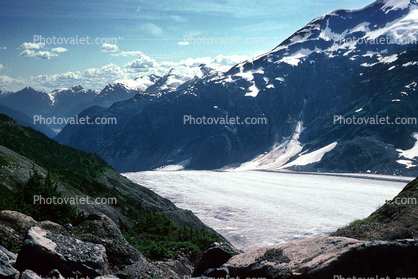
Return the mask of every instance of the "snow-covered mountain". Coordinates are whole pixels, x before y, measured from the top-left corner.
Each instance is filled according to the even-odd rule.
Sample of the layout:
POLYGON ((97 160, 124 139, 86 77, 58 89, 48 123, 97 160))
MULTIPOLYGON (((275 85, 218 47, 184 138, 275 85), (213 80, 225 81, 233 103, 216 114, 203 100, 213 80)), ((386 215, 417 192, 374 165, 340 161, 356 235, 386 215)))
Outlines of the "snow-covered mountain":
MULTIPOLYGON (((24 112, 31 117, 35 115, 41 115, 44 117, 72 117, 89 108, 94 106, 98 106, 106 108, 110 107, 113 103, 130 99, 140 92, 156 93, 162 91, 170 91, 175 89, 186 82, 195 80, 214 70, 203 64, 196 67, 182 67, 178 69, 173 69, 163 76, 159 76, 152 74, 148 76, 139 77, 133 80, 117 80, 106 85, 101 91, 88 89, 84 89, 79 84, 70 88, 56 89, 50 93, 27 87, 15 93, 6 91, 0 91, 0 104, 17 111, 24 112)), ((65 124, 49 124, 48 126, 59 131, 65 124)))
POLYGON ((418 168, 416 138, 414 133, 418 131, 417 95, 416 91, 418 68, 418 4, 416 0, 379 0, 360 10, 340 10, 318 17, 269 52, 235 66, 223 73, 213 72, 187 82, 160 95, 142 95, 126 101, 96 115, 123 116, 123 126, 101 138, 95 145, 88 148, 82 144, 83 133, 65 134, 74 147, 97 152, 120 171, 135 171, 155 168, 172 164, 177 164, 196 169, 202 169, 226 167, 252 169, 279 169, 398 173, 415 172, 418 168), (266 119, 267 123, 252 125, 229 123, 202 125, 185 123, 185 116, 203 119, 238 118, 266 119), (394 124, 395 120, 409 120, 409 123, 394 124))
POLYGON ((13 93, 14 92, 4 90, 0 90, 0 99, 1 99, 8 96, 9 95, 13 93))

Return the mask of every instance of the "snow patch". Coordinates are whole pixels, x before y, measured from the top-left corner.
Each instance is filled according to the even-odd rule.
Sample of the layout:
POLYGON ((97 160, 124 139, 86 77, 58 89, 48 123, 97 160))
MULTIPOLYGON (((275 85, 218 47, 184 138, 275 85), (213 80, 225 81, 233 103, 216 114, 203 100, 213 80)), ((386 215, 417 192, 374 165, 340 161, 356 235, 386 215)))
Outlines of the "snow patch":
POLYGON ((314 51, 307 49, 302 49, 300 50, 294 54, 293 55, 284 57, 276 62, 274 63, 279 63, 283 62, 293 66, 297 66, 301 61, 301 59, 308 56, 312 53, 314 52, 314 51))
POLYGON ((385 4, 382 8, 383 11, 386 11, 387 14, 390 10, 391 11, 399 9, 404 9, 408 8, 409 4, 410 4, 410 0, 384 0, 385 4))
POLYGON ((338 142, 334 142, 322 148, 307 154, 302 155, 295 160, 281 167, 280 168, 280 169, 287 168, 294 166, 302 166, 317 162, 318 162, 322 159, 325 154, 333 149, 334 149, 338 142))
POLYGON ((190 164, 191 158, 184 160, 176 164, 169 165, 163 166, 159 168, 155 169, 155 171, 174 171, 183 170, 186 166, 190 164))
POLYGON ((416 132, 412 135, 416 140, 415 144, 412 148, 408 150, 397 149, 396 151, 399 152, 399 157, 403 157, 409 159, 414 159, 412 158, 418 157, 418 133, 416 132))
POLYGON ((259 91, 259 90, 255 85, 255 83, 253 83, 253 85, 248 88, 251 91, 249 92, 248 92, 244 95, 247 96, 256 97, 258 95, 259 91))
POLYGON ((298 140, 300 135, 303 130, 303 122, 299 121, 297 125, 293 134, 292 137, 285 139, 281 144, 277 143, 269 152, 262 154, 258 156, 252 160, 244 163, 239 167, 234 170, 251 170, 255 169, 274 170, 278 169, 287 162, 294 156, 301 152, 303 146, 298 140))
POLYGON ((395 62, 398 58, 398 54, 392 54, 394 55, 383 57, 378 59, 380 63, 390 64, 391 63, 395 62))

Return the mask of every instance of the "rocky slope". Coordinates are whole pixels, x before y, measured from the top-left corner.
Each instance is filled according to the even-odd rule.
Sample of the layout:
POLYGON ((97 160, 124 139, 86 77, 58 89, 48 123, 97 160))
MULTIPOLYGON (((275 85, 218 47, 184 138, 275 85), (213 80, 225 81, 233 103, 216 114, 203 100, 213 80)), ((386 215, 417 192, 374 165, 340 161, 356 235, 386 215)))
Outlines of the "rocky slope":
POLYGON ((385 201, 385 204, 374 212, 368 217, 362 220, 358 220, 346 227, 340 229, 332 235, 349 237, 361 240, 368 239, 375 239, 392 241, 393 240, 407 238, 414 239, 418 238, 418 178, 409 183, 398 195, 391 200, 385 201))
MULTIPOLYGON (((168 200, 163 198, 146 188, 131 182, 119 174, 96 155, 86 153, 61 145, 42 134, 24 126, 19 125, 5 115, 0 115, 0 211, 0 245, 5 245, 10 249, 18 249, 21 258, 16 260, 16 268, 22 274, 27 268, 45 277, 53 268, 58 268, 64 276, 79 274, 92 277, 108 274, 108 264, 119 269, 127 268, 139 276, 131 278, 142 278, 145 273, 143 263, 148 264, 148 278, 156 267, 137 250, 149 248, 141 241, 146 238, 153 239, 161 253, 156 256, 163 257, 171 248, 176 252, 166 255, 173 257, 183 257, 182 263, 174 261, 176 266, 181 266, 191 274, 192 261, 199 255, 199 250, 191 236, 198 236, 204 241, 211 239, 222 240, 223 238, 206 226, 190 211, 180 209, 168 200), (36 220, 22 213, 6 210, 10 207, 24 212, 35 206, 33 200, 38 190, 44 193, 42 189, 34 187, 38 176, 41 181, 52 177, 54 188, 62 194, 62 198, 75 201, 90 200, 73 204, 78 214, 65 228, 60 225, 44 219, 36 220), (137 228, 140 223, 153 230, 142 234, 137 228), (133 244, 129 244, 123 235, 132 231, 135 235, 128 238, 133 244), (95 199, 108 201, 112 196, 117 203, 99 202, 95 199), (85 249, 92 250, 91 259, 86 258, 85 249), (39 259, 39 263, 27 260, 34 257, 39 259), (37 257, 36 255, 46 251, 46 255, 37 257), (163 239, 167 233, 172 239, 163 239), (185 231, 192 235, 181 235, 185 231), (139 266, 129 267, 135 263, 139 266)), ((47 204, 33 212, 43 212, 53 206, 47 204)), ((14 272, 6 261, 2 263, 7 272, 14 272)), ((60 212, 52 212, 53 216, 59 216, 60 212)))

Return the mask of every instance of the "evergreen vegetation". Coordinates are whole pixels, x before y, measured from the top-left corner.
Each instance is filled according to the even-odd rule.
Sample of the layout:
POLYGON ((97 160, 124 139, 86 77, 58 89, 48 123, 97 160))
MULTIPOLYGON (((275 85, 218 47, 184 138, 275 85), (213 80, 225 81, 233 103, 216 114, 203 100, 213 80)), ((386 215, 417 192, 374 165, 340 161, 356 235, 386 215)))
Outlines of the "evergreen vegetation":
POLYGON ((110 167, 99 155, 88 153, 66 146, 62 145, 46 136, 42 133, 27 127, 19 125, 6 115, 0 113, 0 144, 33 161, 45 169, 50 168, 51 172, 59 177, 62 181, 74 184, 73 186, 80 186, 78 190, 82 190, 82 182, 86 180, 91 181, 95 179, 101 172, 110 167))
POLYGON ((68 203, 54 203, 48 204, 34 201, 35 195, 44 198, 44 199, 56 197, 54 199, 63 198, 63 195, 57 189, 57 185, 52 182, 50 173, 49 171, 44 180, 41 175, 34 169, 34 172, 24 185, 18 185, 16 191, 12 192, 4 186, 1 187, 5 188, 6 195, 1 195, 0 202, 0 210, 10 210, 17 211, 32 217, 33 218, 38 221, 49 220, 60 224, 71 223, 76 215, 76 207, 68 203))
POLYGON ((144 218, 135 223, 133 227, 127 231, 123 232, 124 237, 136 248, 147 257, 153 260, 162 260, 170 258, 177 258, 181 252, 192 253, 196 257, 213 242, 225 242, 217 234, 209 233, 205 230, 199 230, 184 226, 180 228, 171 221, 165 214, 159 213, 156 214, 151 211, 147 211, 144 218))

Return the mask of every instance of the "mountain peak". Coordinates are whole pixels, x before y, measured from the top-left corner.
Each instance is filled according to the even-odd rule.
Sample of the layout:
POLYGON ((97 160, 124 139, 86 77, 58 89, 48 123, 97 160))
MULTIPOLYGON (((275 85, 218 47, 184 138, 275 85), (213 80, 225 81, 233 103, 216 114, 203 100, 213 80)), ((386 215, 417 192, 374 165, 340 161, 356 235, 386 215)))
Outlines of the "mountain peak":
POLYGON ((83 90, 83 87, 80 85, 74 85, 76 86, 72 86, 71 89, 76 92, 81 91, 79 90, 83 90))
POLYGON ((417 0, 379 0, 375 2, 378 3, 383 3, 384 5, 382 8, 382 10, 387 11, 402 9, 404 9, 408 8, 411 4, 414 5, 418 4, 417 0))

